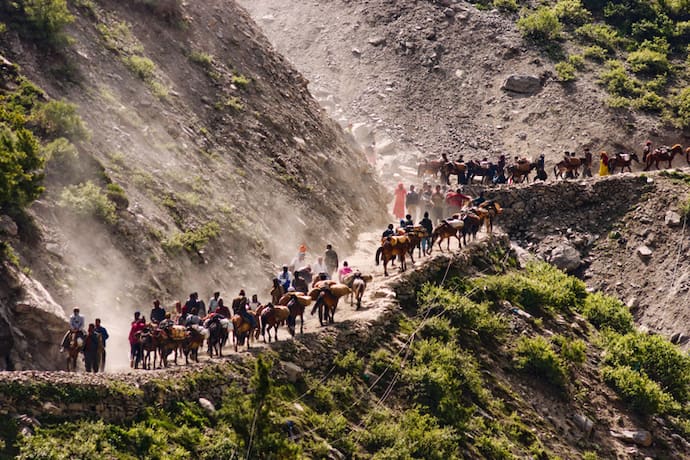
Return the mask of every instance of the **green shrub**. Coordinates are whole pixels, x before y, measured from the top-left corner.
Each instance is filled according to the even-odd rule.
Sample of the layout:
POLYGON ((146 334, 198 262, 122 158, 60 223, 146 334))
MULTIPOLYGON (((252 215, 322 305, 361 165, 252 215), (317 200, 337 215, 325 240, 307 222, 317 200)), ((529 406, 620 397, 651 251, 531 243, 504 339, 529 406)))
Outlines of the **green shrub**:
POLYGON ((643 90, 642 94, 637 98, 633 102, 633 106, 638 109, 650 112, 661 112, 665 109, 667 104, 665 99, 656 93, 655 92, 647 91, 643 90))
POLYGON ((41 169, 44 163, 39 144, 31 132, 25 129, 19 129, 15 132, 0 123, 0 208, 3 212, 19 210, 39 197, 44 190, 42 183, 44 177, 41 169))
POLYGON ((637 96, 640 92, 640 83, 635 79, 630 77, 624 67, 623 64, 615 60, 610 60, 606 62, 606 70, 601 73, 600 76, 601 81, 606 87, 608 92, 615 96, 632 97, 637 96))
POLYGON ((105 47, 111 51, 122 52, 131 55, 138 55, 143 53, 144 49, 140 42, 135 37, 132 32, 130 24, 125 21, 108 24, 101 23, 96 26, 97 30, 105 43, 105 47))
POLYGON ((673 98, 672 103, 675 113, 677 117, 676 121, 679 126, 684 127, 690 127, 690 87, 687 87, 681 90, 679 94, 673 98))
POLYGON ((586 9, 585 9, 580 0, 558 0, 558 2, 554 5, 553 10, 558 19, 565 24, 580 25, 591 21, 592 17, 590 12, 586 9))
POLYGON ((209 54, 204 52, 193 51, 189 53, 189 57, 190 61, 199 65, 203 67, 208 68, 212 67, 213 61, 214 60, 213 56, 209 54))
POLYGON ((123 188, 117 184, 111 183, 106 186, 106 195, 109 200, 113 202, 118 210, 123 210, 127 209, 129 205, 129 201, 123 188))
POLYGON ((616 367, 626 366, 644 374, 652 380, 656 382, 679 402, 683 403, 687 402, 690 395, 690 356, 684 353, 666 339, 658 335, 651 335, 635 333, 630 333, 625 335, 610 337, 606 347, 607 351, 604 360, 606 364, 616 367))
POLYGON ((598 62, 602 62, 606 60, 608 56, 608 50, 598 45, 592 45, 587 47, 583 50, 583 54, 585 58, 598 62))
POLYGON ((575 30, 576 36, 581 40, 601 47, 607 50, 612 51, 623 43, 622 39, 614 28, 605 24, 598 24, 590 23, 582 26, 575 30))
POLYGON ((67 5, 67 0, 18 0, 9 4, 16 9, 26 18, 26 22, 30 27, 30 32, 39 39, 45 40, 54 45, 63 45, 67 41, 63 31, 65 27, 73 22, 74 18, 69 12, 67 5))
POLYGON ((364 368, 364 364, 362 359, 358 357, 356 352, 351 350, 343 354, 340 354, 334 358, 334 365, 338 371, 342 373, 349 374, 357 376, 362 374, 364 368))
POLYGON ((669 64, 667 56, 663 53, 644 48, 630 53, 627 58, 627 61, 632 71, 636 73, 655 74, 666 72, 669 68, 669 64))
POLYGON ((683 218, 686 219, 690 216, 690 196, 689 196, 685 198, 680 202, 679 209, 680 213, 683 218))
POLYGON ((43 155, 47 163, 55 164, 59 168, 71 165, 78 160, 79 156, 78 152, 75 146, 66 139, 64 138, 59 138, 47 144, 43 149, 43 155))
POLYGON ((245 87, 249 85, 251 81, 251 79, 243 75, 238 74, 234 74, 231 79, 231 83, 237 86, 241 87, 245 87))
POLYGON ((585 65, 585 61, 583 56, 581 55, 575 54, 569 56, 567 62, 573 66, 577 69, 580 70, 584 69, 585 65))
POLYGON ((535 11, 527 15, 522 17, 518 20, 517 25, 524 37, 539 42, 545 42, 559 39, 562 31, 562 25, 554 11, 550 8, 544 6, 539 8, 535 11))
POLYGON ((519 7, 517 0, 493 0, 493 6, 500 11, 513 12, 518 11, 519 7))
POLYGON ((602 371, 604 380, 615 389, 622 399, 629 403, 633 409, 645 415, 660 414, 666 413, 672 410, 675 405, 673 399, 668 393, 664 392, 658 383, 652 380, 645 375, 626 366, 614 367, 606 366, 602 371))
POLYGON ((571 366, 580 366, 586 361, 586 351, 587 345, 582 339, 570 339, 561 335, 555 335, 552 340, 560 347, 559 354, 563 362, 571 366))
POLYGON ((582 311, 583 315, 598 329, 609 329, 620 334, 625 334, 634 331, 634 323, 633 316, 625 305, 617 299, 597 292, 587 296, 582 311))
POLYGON ((569 62, 563 61, 555 64, 555 70, 558 77, 560 81, 564 82, 568 82, 573 81, 577 79, 576 74, 576 69, 574 65, 569 62))
POLYGON ((146 82, 151 81, 155 78, 156 67, 153 61, 145 57, 134 55, 132 56, 128 56, 123 59, 126 66, 131 71, 139 78, 146 82))
POLYGON ((566 370, 562 361, 552 348, 548 341, 539 335, 538 337, 533 338, 521 337, 517 343, 516 356, 516 367, 520 370, 538 377, 543 377, 550 383, 560 388, 565 388, 566 384, 566 370))
POLYGON ((87 183, 67 187, 61 192, 59 205, 68 208, 79 215, 95 217, 109 224, 113 224, 117 221, 116 206, 107 196, 102 189, 89 180, 87 183))
POLYGON ((74 141, 86 140, 89 136, 89 133, 85 126, 83 121, 78 114, 76 105, 64 101, 54 100, 40 106, 34 115, 34 120, 46 134, 51 137, 64 137, 74 141))
POLYGON ((209 222, 195 229, 182 232, 178 232, 162 242, 164 249, 174 252, 183 249, 190 251, 198 251, 204 248, 206 244, 220 234, 220 226, 215 222, 209 222))
POLYGON ((499 439, 485 435, 483 435, 476 439, 475 445, 477 449, 485 458, 495 460, 511 460, 517 458, 511 453, 509 444, 505 440, 499 439))

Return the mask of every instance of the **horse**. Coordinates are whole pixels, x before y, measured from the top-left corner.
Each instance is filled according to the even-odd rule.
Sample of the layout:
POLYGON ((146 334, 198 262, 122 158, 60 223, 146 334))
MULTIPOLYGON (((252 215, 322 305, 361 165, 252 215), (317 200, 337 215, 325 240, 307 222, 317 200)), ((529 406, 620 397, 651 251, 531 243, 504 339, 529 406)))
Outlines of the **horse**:
POLYGON ((351 307, 353 302, 352 297, 356 298, 356 306, 357 304, 356 310, 359 310, 361 307, 363 295, 366 288, 366 281, 361 277, 357 277, 353 280, 352 287, 353 296, 351 296, 351 307))
POLYGON ((622 174, 627 167, 629 172, 632 172, 631 167, 631 163, 634 161, 640 164, 640 161, 636 153, 626 154, 622 152, 617 152, 614 157, 609 159, 608 167, 611 173, 615 173, 615 169, 620 166, 620 171, 622 174))
POLYGON ((686 160, 690 165, 690 147, 688 147, 685 151, 686 156, 686 160))
POLYGON ((515 183, 521 183, 525 181, 529 182, 529 175, 531 171, 537 168, 538 164, 535 162, 521 162, 514 164, 507 167, 509 174, 509 180, 515 183))
POLYGON ((467 212, 463 217, 462 215, 463 226, 461 230, 463 244, 467 245, 467 235, 471 236, 472 240, 476 239, 476 235, 478 232, 482 224, 482 218, 476 214, 472 212, 467 212))
POLYGON ((219 318, 215 317, 209 320, 207 328, 209 332, 209 335, 207 341, 208 355, 213 358, 214 352, 220 357, 222 357, 222 349, 227 338, 224 333, 224 329, 220 322, 219 318))
POLYGON ((481 176, 481 183, 482 185, 491 183, 498 172, 498 167, 496 164, 489 162, 487 166, 483 166, 482 163, 473 160, 467 161, 467 183, 471 184, 475 177, 481 176))
POLYGON ((168 357, 174 350, 174 364, 177 365, 178 352, 182 352, 182 345, 187 336, 187 332, 185 326, 176 325, 165 329, 161 329, 161 334, 158 341, 159 347, 159 353, 161 361, 163 367, 168 367, 168 357))
POLYGON ((289 333, 294 337, 295 333, 297 316, 301 319, 300 327, 300 334, 303 334, 304 319, 303 317, 305 309, 311 302, 311 298, 299 293, 290 292, 285 294, 279 299, 278 304, 280 306, 286 306, 290 313, 287 322, 289 333))
POLYGON ((153 353, 153 369, 156 368, 157 357, 159 346, 158 341, 154 331, 148 327, 141 331, 137 332, 138 339, 140 347, 142 360, 142 369, 151 369, 151 353, 153 353))
MULTIPOLYGON (((408 253, 411 259, 414 265, 414 260, 413 256, 415 247, 419 250, 419 257, 421 257, 421 242, 423 238, 427 237, 427 232, 425 228, 421 226, 416 226, 412 227, 406 227, 406 234, 409 238, 410 243, 409 244, 410 248, 408 253)), ((353 286, 347 286, 351 288, 353 286)))
POLYGON ((672 162, 676 154, 683 154, 683 149, 680 144, 676 144, 669 149, 666 145, 662 147, 656 149, 651 153, 647 155, 645 171, 649 170, 652 164, 654 164, 656 169, 659 169, 659 162, 664 161, 668 161, 668 168, 672 168, 672 162))
MULTIPOLYGON (((447 250, 450 251, 450 241, 452 237, 457 238, 459 243, 459 248, 463 247, 459 236, 459 232, 463 225, 459 225, 456 227, 453 226, 445 220, 433 230, 432 235, 431 248, 437 240, 438 241, 439 249, 442 253, 442 242, 447 239, 447 250)), ((464 225, 462 221, 459 222, 464 225)))
POLYGON ((324 322, 330 324, 334 322, 334 314, 338 304, 339 298, 350 294, 350 289, 343 284, 338 283, 333 285, 315 288, 310 291, 309 296, 316 301, 311 311, 312 316, 318 308, 320 326, 324 326, 324 322))
POLYGON ((66 341, 68 345, 65 350, 67 351, 66 363, 67 371, 72 372, 76 371, 77 365, 77 359, 80 352, 82 352, 83 346, 83 339, 81 339, 76 331, 70 331, 68 337, 67 341, 66 341))
MULTIPOLYGON (((238 352, 238 345, 244 345, 245 339, 247 342, 247 350, 250 350, 250 345, 252 332, 254 332, 254 338, 258 339, 260 331, 257 321, 256 327, 252 328, 251 324, 240 315, 238 314, 234 314, 231 319, 233 326, 234 344, 235 352, 238 352)), ((256 316, 254 312, 250 311, 246 311, 249 315, 256 316)))
POLYGON ((284 323, 289 318, 290 314, 289 308, 285 306, 274 306, 269 304, 261 313, 258 317, 260 324, 261 332, 264 342, 266 342, 266 329, 268 325, 268 342, 271 343, 271 335, 270 330, 274 327, 274 338, 277 342, 277 335, 278 327, 284 323))
POLYGON ((392 236, 384 239, 381 246, 377 250, 375 257, 375 264, 378 266, 382 257, 383 261, 384 271, 385 276, 388 276, 387 267, 388 262, 393 260, 397 255, 400 261, 400 271, 406 271, 406 261, 405 256, 409 251, 410 242, 408 236, 392 236))
POLYGON ((417 176, 421 178, 425 174, 429 174, 436 177, 441 169, 444 163, 442 160, 425 160, 417 164, 417 176))
POLYGON ((198 350, 203 343, 205 337, 197 328, 193 327, 187 327, 187 333, 185 338, 182 342, 182 347, 183 353, 185 357, 185 363, 188 364, 190 355, 194 361, 198 363, 198 350))
POLYGON ((476 213, 478 214, 485 226, 488 234, 492 234, 493 228, 493 219, 503 211, 500 205, 496 201, 492 200, 488 200, 480 204, 476 210, 475 208, 476 213))
POLYGON ((458 184, 467 183, 468 165, 462 162, 450 161, 452 162, 442 163, 440 171, 441 171, 441 180, 448 185, 450 185, 450 175, 456 175, 457 177, 458 184))
POLYGON ((574 177, 579 177, 579 167, 586 163, 586 158, 582 158, 569 158, 568 161, 562 160, 555 165, 554 166, 554 176, 557 178, 561 178, 565 179, 570 173, 574 177))

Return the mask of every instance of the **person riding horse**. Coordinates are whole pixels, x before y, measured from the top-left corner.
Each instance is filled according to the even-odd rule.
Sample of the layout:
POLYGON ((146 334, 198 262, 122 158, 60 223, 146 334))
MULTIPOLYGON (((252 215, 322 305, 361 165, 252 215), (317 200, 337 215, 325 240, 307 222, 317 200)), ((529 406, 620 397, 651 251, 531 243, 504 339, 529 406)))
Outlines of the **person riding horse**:
POLYGON ((61 343, 61 352, 69 347, 69 338, 72 333, 76 333, 76 339, 83 339, 85 336, 84 328, 85 324, 85 320, 83 316, 79 314, 80 310, 77 306, 73 310, 73 314, 70 316, 69 321, 70 328, 65 334, 61 343))
POLYGON ((257 328, 255 317, 247 313, 247 307, 248 303, 249 303, 244 290, 240 290, 238 297, 234 298, 232 304, 232 308, 233 312, 241 317, 245 321, 250 325, 251 329, 257 328))

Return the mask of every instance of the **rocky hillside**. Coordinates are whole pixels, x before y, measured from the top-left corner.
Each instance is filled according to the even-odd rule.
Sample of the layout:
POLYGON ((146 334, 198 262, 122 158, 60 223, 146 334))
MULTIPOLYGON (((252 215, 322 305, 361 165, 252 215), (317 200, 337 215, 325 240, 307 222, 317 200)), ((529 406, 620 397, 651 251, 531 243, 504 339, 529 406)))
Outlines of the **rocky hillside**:
MULTIPOLYGON (((397 152, 409 152, 410 156, 384 157, 384 172, 396 172, 395 164, 413 165, 419 155, 437 157, 444 152, 469 158, 495 157, 501 153, 531 157, 544 153, 549 162, 561 159, 565 150, 582 152, 582 148, 640 151, 642 143, 649 137, 655 144, 685 142, 681 132, 652 114, 607 106, 609 95, 599 81, 599 66, 591 61, 583 62, 584 70, 577 72, 577 81, 561 82, 555 68, 557 61, 545 50, 524 39, 516 25, 518 14, 486 8, 490 1, 473 2, 457 1, 376 0, 365 2, 335 0, 316 2, 265 0, 240 1, 252 14, 278 48, 296 64, 320 91, 323 102, 345 125, 351 121, 364 123, 374 135, 366 138, 366 142, 375 141, 382 154, 390 155, 389 141, 397 141, 397 152), (508 80, 517 75, 526 75, 526 79, 508 80)), ((555 45, 561 54, 580 53, 582 46, 565 41, 555 45)), ((498 1, 494 4, 521 6, 532 2, 498 1)))
MULTIPOLYGON (((277 53, 240 7, 228 1, 181 2, 115 1, 69 1, 69 11, 61 10, 61 2, 47 2, 56 9, 45 16, 22 1, 3 6, 0 52, 8 66, 17 65, 20 75, 4 82, 4 101, 15 100, 25 78, 42 102, 58 101, 57 121, 81 119, 78 130, 59 136, 41 128, 39 116, 28 110, 25 125, 40 135, 47 161, 45 167, 45 192, 24 212, 16 213, 5 223, 3 237, 16 257, 7 258, 32 279, 27 284, 7 274, 8 294, 2 296, 3 336, 13 336, 12 359, 16 367, 61 367, 57 360, 34 361, 26 349, 31 333, 21 317, 28 314, 16 299, 34 296, 32 284, 39 285, 68 312, 78 305, 89 322, 99 315, 123 342, 128 318, 134 309, 148 310, 152 298, 159 296, 166 306, 196 290, 204 297, 218 288, 264 292, 277 265, 293 257, 301 243, 306 243, 311 254, 321 253, 327 241, 346 252, 364 222, 376 222, 385 203, 364 156, 349 148, 338 126, 329 120, 308 92, 306 79, 277 53), (25 295, 12 289, 23 283, 25 295)), ((57 343, 57 334, 49 334, 48 343, 57 343)), ((37 324, 43 313, 31 312, 37 324)))

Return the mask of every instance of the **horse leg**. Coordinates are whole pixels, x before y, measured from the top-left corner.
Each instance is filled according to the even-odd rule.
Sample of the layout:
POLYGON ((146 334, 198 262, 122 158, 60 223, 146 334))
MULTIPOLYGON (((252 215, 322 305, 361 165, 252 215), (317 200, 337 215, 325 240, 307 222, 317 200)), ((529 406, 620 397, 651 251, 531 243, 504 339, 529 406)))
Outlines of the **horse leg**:
POLYGON ((385 254, 383 255, 383 259, 384 275, 387 276, 388 276, 387 268, 388 260, 385 254))
POLYGON ((303 316, 304 315, 300 314, 300 318, 301 322, 300 323, 300 333, 302 336, 303 332, 303 327, 304 321, 303 316))

